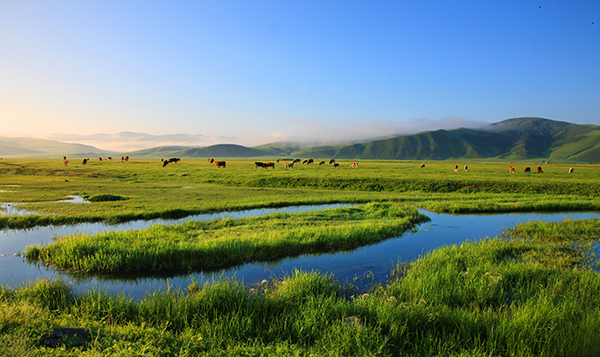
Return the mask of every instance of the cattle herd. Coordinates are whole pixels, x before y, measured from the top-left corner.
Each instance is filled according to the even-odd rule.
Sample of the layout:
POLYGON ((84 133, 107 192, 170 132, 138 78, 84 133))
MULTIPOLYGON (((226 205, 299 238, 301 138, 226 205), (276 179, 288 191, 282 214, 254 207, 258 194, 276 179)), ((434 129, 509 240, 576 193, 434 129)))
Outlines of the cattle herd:
MULTIPOLYGON (((287 168, 293 169, 295 163, 300 163, 308 165, 314 163, 314 159, 307 159, 303 160, 295 159, 291 162, 284 162, 284 168, 289 169, 287 168)), ((254 163, 256 168, 275 169, 275 163, 271 162, 257 162, 254 163)), ((226 161, 217 161, 213 158, 208 158, 207 162, 211 164, 214 163, 217 168, 226 168, 226 161)), ((176 163, 180 162, 180 158, 161 159, 162 165, 164 167, 171 163, 176 163)), ((334 159, 330 159, 328 165, 329 165, 335 168, 339 168, 339 164, 334 159)), ((358 162, 350 162, 349 167, 354 168, 358 168, 358 162)), ((69 162, 66 156, 63 156, 63 165, 67 166, 69 162)), ((121 156, 121 162, 129 161, 129 156, 121 156)), ((516 173, 515 167, 511 165, 509 168, 509 173, 516 173)), ((84 158, 81 164, 86 165, 90 160, 90 158, 84 158)), ((539 175, 543 173, 542 167, 538 166, 536 170, 539 175)), ((531 167, 525 167, 524 173, 531 173, 531 167)), ((573 174, 574 168, 570 166, 568 173, 569 175, 573 174)), ((459 165, 454 165, 453 170, 458 173, 459 165)), ((326 161, 321 161, 317 164, 321 166, 325 165, 326 161)), ((468 172, 468 166, 466 164, 463 171, 468 172)), ((420 168, 426 168, 424 163, 420 164, 420 168)), ((105 160, 112 160, 112 157, 108 156, 105 160)), ((98 160, 103 161, 103 157, 99 157, 98 160)), ((279 159, 276 159, 276 163, 279 163, 279 159)))

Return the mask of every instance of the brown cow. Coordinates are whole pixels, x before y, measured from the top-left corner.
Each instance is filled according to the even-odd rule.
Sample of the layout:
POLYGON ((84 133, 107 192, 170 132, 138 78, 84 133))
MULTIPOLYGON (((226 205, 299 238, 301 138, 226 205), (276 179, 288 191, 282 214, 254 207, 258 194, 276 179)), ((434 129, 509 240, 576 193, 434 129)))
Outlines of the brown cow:
POLYGON ((286 162, 285 161, 284 166, 287 170, 288 167, 292 169, 293 169, 293 164, 294 166, 295 161, 291 163, 286 162))
POLYGON ((420 168, 424 168, 425 166, 425 164, 421 164, 420 167, 420 168))
POLYGON ((468 167, 466 164, 464 167, 464 171, 467 172, 468 171, 468 167))
POLYGON ((539 174, 543 173, 542 168, 541 167, 537 167, 537 173, 539 174))
POLYGON ((569 174, 570 176, 573 172, 574 168, 572 166, 569 170, 569 174))
POLYGON ((454 171, 457 172, 458 170, 458 165, 455 165, 454 167, 454 171))
POLYGON ((527 167, 524 169, 524 173, 530 173, 531 171, 530 167, 527 167))
POLYGON ((349 166, 354 168, 358 168, 358 162, 353 162, 349 164, 349 166))
POLYGON ((102 157, 99 157, 98 160, 101 161, 103 160, 102 157))
POLYGON ((514 166, 510 166, 509 169, 509 173, 515 173, 515 169, 514 166))
POLYGON ((215 161, 215 164, 217 168, 226 168, 226 162, 224 161, 215 161))

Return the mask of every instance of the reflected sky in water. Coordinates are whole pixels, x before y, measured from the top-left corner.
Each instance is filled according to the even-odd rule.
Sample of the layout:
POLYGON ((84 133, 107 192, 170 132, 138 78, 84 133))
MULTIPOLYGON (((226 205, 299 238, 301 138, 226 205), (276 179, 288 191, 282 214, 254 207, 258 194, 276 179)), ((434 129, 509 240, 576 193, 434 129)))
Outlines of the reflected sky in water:
POLYGON ((301 206, 273 209, 263 209, 192 216, 177 220, 134 221, 123 224, 109 226, 100 223, 80 224, 75 226, 43 227, 27 231, 17 230, 5 230, 0 233, 0 253, 6 256, 0 257, 0 280, 2 284, 14 287, 39 278, 57 277, 73 282, 74 290, 78 292, 93 289, 125 294, 135 298, 141 298, 156 291, 171 289, 184 289, 193 281, 201 283, 215 279, 234 277, 248 285, 271 277, 289 274, 297 269, 333 274, 341 283, 352 282, 359 288, 368 287, 371 282, 385 282, 391 270, 398 262, 414 260, 419 256, 443 245, 458 244, 464 241, 497 236, 505 229, 530 220, 549 221, 561 221, 569 218, 574 220, 600 218, 600 213, 575 212, 567 213, 513 213, 509 214, 463 215, 438 214, 420 210, 432 220, 420 225, 416 232, 409 232, 399 237, 350 251, 327 254, 302 255, 274 261, 251 263, 214 271, 183 272, 148 276, 94 276, 61 274, 47 268, 25 263, 22 258, 11 255, 31 244, 45 244, 51 241, 54 235, 64 235, 74 231, 94 233, 109 230, 141 229, 157 223, 164 224, 182 223, 191 220, 204 220, 228 217, 237 218, 283 212, 293 213, 302 211, 319 210, 349 205, 333 205, 301 206))

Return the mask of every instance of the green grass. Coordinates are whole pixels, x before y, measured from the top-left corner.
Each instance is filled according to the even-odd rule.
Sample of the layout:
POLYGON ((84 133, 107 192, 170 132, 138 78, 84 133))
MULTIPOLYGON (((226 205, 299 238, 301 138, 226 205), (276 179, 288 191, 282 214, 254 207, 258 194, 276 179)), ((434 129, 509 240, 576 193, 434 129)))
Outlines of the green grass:
POLYGON ((0 227, 25 228, 42 225, 100 221, 114 223, 138 219, 177 218, 193 214, 295 205, 334 203, 361 203, 393 200, 440 212, 507 212, 539 210, 597 210, 600 206, 600 167, 593 165, 577 165, 573 175, 568 175, 569 165, 543 165, 544 174, 523 174, 524 165, 536 168, 539 164, 534 162, 516 164, 517 174, 509 174, 507 164, 470 162, 468 172, 461 171, 453 172, 454 162, 427 162, 422 170, 419 162, 395 161, 361 161, 358 169, 349 168, 347 161, 340 161, 340 167, 295 164, 295 169, 284 169, 282 162, 273 170, 255 169, 253 160, 228 160, 227 168, 220 170, 203 160, 186 160, 163 168, 159 160, 92 161, 85 166, 76 162, 63 167, 62 160, 22 160, 0 160, 0 202, 23 202, 22 208, 38 213, 27 217, 12 217, 0 216, 0 227), (78 204, 54 202, 76 194, 83 197, 122 197, 126 200, 104 200, 90 204, 78 204))
POLYGON ((213 268, 260 260, 267 260, 309 253, 327 252, 351 249, 368 244, 373 244, 385 239, 398 236, 427 219, 413 208, 394 203, 372 203, 357 207, 329 209, 321 211, 292 214, 281 213, 267 216, 238 219, 227 218, 210 221, 192 221, 177 225, 156 225, 143 230, 106 232, 92 235, 84 234, 71 234, 44 246, 28 246, 23 255, 30 261, 52 265, 61 269, 83 272, 120 272, 124 271, 213 268))
POLYGON ((66 283, 42 280, 16 289, 0 288, 0 342, 6 355, 69 356, 73 355, 232 356, 264 355, 311 356, 597 356, 600 352, 600 275, 587 264, 587 251, 573 242, 598 241, 594 236, 600 229, 599 219, 574 222, 524 224, 498 238, 491 238, 440 248, 394 270, 390 281, 365 293, 353 294, 353 286, 341 286, 331 275, 300 271, 258 283, 249 290, 236 280, 220 280, 202 285, 193 282, 188 292, 165 291, 137 301, 121 296, 91 291, 77 297, 66 283), (83 341, 64 340, 58 349, 39 346, 38 339, 57 327, 82 327, 88 329, 90 337, 83 341))

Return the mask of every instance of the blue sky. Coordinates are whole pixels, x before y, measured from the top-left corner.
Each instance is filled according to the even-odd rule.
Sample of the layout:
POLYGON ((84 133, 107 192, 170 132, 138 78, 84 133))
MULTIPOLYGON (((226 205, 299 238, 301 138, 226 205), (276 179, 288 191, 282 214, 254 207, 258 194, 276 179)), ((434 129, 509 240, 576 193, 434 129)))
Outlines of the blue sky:
POLYGON ((377 2, 339 1, 54 1, 0 0, 0 118, 5 136, 25 135, 93 143, 100 148, 111 148, 123 142, 122 131, 153 134, 134 145, 176 144, 178 140, 160 141, 168 134, 188 134, 181 144, 202 146, 217 143, 255 145, 278 141, 330 141, 367 139, 443 128, 472 127, 516 117, 533 116, 575 123, 600 125, 600 1, 385 1, 377 2), (97 134, 106 133, 100 143, 97 134))

